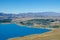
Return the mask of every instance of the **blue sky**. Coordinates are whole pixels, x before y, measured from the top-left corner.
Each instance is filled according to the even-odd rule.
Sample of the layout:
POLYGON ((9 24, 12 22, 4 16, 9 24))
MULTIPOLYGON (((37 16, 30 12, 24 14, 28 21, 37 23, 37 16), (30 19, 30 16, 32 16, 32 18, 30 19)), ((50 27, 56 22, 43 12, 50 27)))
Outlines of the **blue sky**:
POLYGON ((60 14, 60 0, 0 0, 0 12, 9 13, 23 13, 26 12, 24 13, 29 12, 59 12, 60 14))

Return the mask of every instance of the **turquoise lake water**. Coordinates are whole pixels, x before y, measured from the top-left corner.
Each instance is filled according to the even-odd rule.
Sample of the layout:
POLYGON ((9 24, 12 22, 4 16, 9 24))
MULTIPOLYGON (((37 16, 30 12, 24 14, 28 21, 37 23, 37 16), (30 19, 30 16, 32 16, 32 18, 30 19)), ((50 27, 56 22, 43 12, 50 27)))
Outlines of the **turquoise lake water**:
POLYGON ((0 24, 0 40, 7 40, 8 38, 21 37, 33 34, 41 34, 49 31, 51 31, 47 29, 35 28, 29 28, 25 26, 19 26, 15 24, 0 24))

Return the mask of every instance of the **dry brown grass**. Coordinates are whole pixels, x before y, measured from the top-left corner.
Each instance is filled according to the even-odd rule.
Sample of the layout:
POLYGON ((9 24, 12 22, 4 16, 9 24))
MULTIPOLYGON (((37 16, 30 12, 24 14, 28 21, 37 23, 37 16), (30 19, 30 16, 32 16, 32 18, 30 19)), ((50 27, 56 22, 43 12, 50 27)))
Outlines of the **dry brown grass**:
POLYGON ((57 29, 47 33, 43 34, 39 34, 27 36, 23 37, 14 38, 8 39, 11 40, 60 40, 60 28, 57 28, 57 29))

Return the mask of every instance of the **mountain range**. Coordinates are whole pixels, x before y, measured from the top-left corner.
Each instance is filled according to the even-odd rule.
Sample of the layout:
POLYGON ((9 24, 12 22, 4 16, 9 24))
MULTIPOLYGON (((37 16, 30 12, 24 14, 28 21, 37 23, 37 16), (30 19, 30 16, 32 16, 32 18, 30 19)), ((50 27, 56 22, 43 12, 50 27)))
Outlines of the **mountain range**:
POLYGON ((23 17, 52 17, 50 16, 60 17, 60 13, 52 12, 39 12, 35 13, 29 12, 31 13, 22 13, 16 14, 10 13, 12 14, 6 13, 0 13, 0 18, 2 16, 7 18, 11 18, 12 20, 12 18, 23 17))

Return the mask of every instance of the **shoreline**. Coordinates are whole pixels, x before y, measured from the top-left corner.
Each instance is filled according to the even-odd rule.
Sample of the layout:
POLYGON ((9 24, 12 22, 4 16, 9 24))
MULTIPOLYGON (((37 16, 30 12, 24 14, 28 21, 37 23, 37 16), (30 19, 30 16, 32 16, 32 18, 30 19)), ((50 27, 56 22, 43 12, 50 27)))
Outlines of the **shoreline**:
MULTIPOLYGON (((51 28, 45 27, 47 28, 40 27, 36 27, 28 26, 26 27, 33 28, 39 28, 44 29, 55 30, 57 28, 51 28)), ((23 25, 16 23, 14 24, 17 24, 19 26, 25 26, 27 25, 23 25)))
POLYGON ((58 38, 60 37, 60 31, 59 30, 60 30, 60 28, 57 28, 56 30, 53 30, 49 32, 43 33, 41 34, 28 35, 28 36, 24 36, 24 37, 15 37, 15 38, 10 38, 8 40, 33 40, 33 39, 38 39, 38 38, 41 39, 41 40, 46 39, 47 40, 46 38, 48 37, 50 39, 51 37, 55 39, 55 37, 56 37, 57 40, 57 37, 56 36, 59 36, 58 38), (52 37, 53 35, 54 37, 52 37), (55 35, 57 35, 55 36, 55 35))
MULTIPOLYGON (((55 29, 52 30, 52 29, 49 29, 49 28, 42 28, 42 29, 48 29, 52 31, 49 31, 41 34, 32 34, 32 35, 27 35, 27 36, 24 36, 24 37, 29 37, 29 36, 37 36, 38 35, 42 37, 42 36, 47 36, 47 34, 49 34, 54 31, 55 29), (46 35, 43 34, 46 34, 46 35)), ((9 38, 8 40, 10 40, 10 39, 23 38, 23 37, 14 37, 14 38, 9 38)), ((24 26, 16 23, 14 23, 19 26, 24 26)), ((36 27, 29 27, 29 28, 36 28, 36 27)), ((10 24, 10 23, 6 23, 6 24, 10 24)), ((5 24, 5 23, 2 23, 2 24, 5 24)), ((58 29, 56 28, 56 29, 58 29)), ((25 25, 24 25, 25 26, 25 25)))
MULTIPOLYGON (((52 31, 45 32, 40 34, 31 34, 31 35, 22 36, 24 37, 32 36, 32 35, 43 35, 47 33, 49 33, 52 32, 54 30, 48 29, 52 31)), ((8 40, 10 40, 10 39, 14 39, 14 38, 22 38, 22 37, 14 37, 14 38, 9 38, 8 40)), ((17 24, 18 26, 23 26, 23 25, 17 24)), ((42 28, 42 29, 45 29, 45 28, 42 28)), ((31 27, 28 27, 31 28, 31 27)), ((33 28, 35 28, 33 27, 33 28)), ((16 24, 16 23, 15 23, 16 24)), ((24 26, 25 26, 25 25, 24 26)), ((46 29, 47 29, 47 28, 46 29)))
POLYGON ((12 24, 10 23, 0 23, 1 24, 12 24))
POLYGON ((52 31, 53 30, 46 32, 45 32, 41 34, 34 34, 21 37, 17 37, 7 39, 9 40, 13 40, 17 38, 21 38, 25 37, 32 36, 40 35, 41 36, 47 33, 51 33, 52 31))

